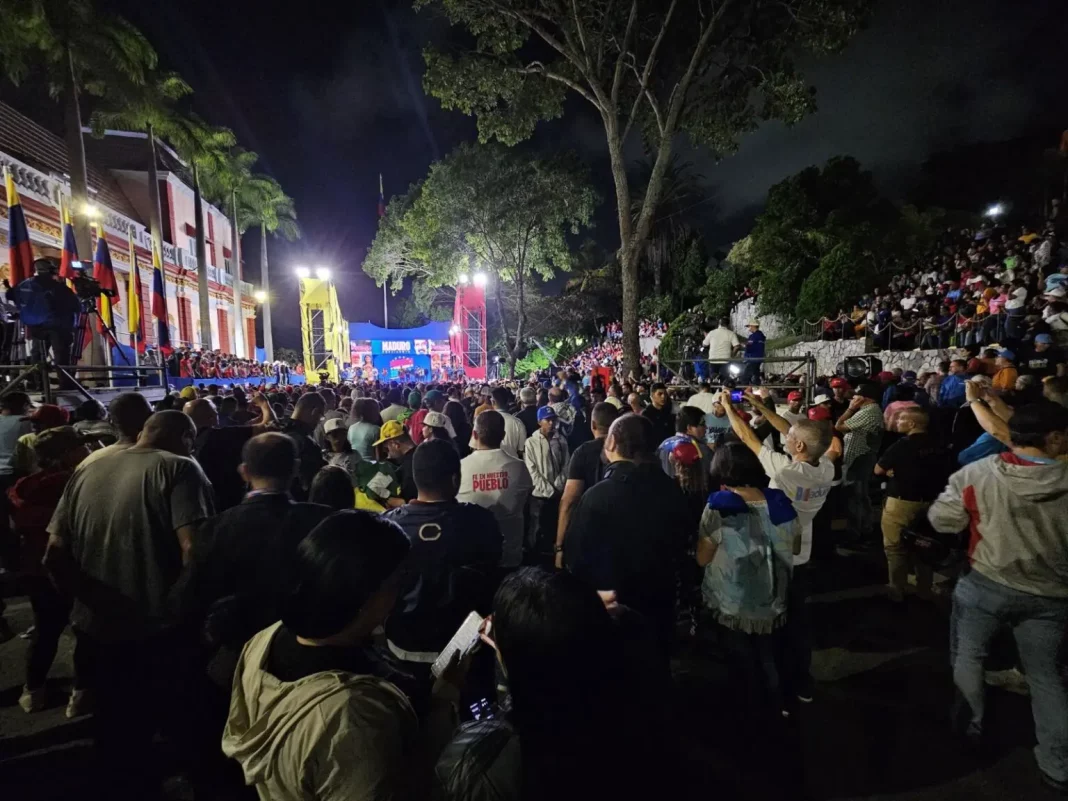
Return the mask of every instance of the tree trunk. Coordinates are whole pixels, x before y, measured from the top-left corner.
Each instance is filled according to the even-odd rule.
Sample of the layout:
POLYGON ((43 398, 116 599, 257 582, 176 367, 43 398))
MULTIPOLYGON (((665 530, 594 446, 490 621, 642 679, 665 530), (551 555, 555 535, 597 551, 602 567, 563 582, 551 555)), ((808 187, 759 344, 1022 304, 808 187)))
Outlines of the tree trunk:
POLYGON ((148 167, 150 233, 154 248, 158 248, 162 261, 162 224, 161 201, 159 189, 159 179, 157 167, 156 139, 154 133, 154 127, 150 124, 146 127, 150 159, 148 167))
POLYGON ((207 269, 208 265, 206 247, 203 204, 199 176, 199 170, 195 160, 192 161, 194 192, 194 211, 196 231, 195 243, 196 249, 200 319, 201 350, 212 350, 213 346, 210 319, 211 311, 210 307, 207 269))
POLYGON ((245 336, 243 310, 241 299, 241 245, 238 224, 238 213, 236 187, 231 187, 232 228, 231 237, 231 260, 233 284, 234 313, 232 316, 234 320, 234 335, 231 339, 234 354, 240 358, 246 358, 248 352, 244 345, 245 336))
POLYGON ((267 361, 274 362, 273 338, 271 324, 271 299, 269 285, 269 267, 268 262, 266 229, 261 220, 261 255, 260 259, 261 275, 261 287, 267 298, 262 305, 264 342, 267 361))
POLYGON ((620 238, 619 257, 622 287, 623 335, 623 362, 624 374, 640 367, 640 348, 638 306, 639 260, 638 247, 642 243, 634 241, 631 216, 631 201, 622 144, 619 138, 618 124, 613 116, 605 120, 610 159, 617 200, 617 209, 620 238))
POLYGON ((64 115, 65 135, 68 154, 72 200, 72 217, 79 258, 92 261, 93 247, 90 219, 86 212, 89 202, 86 161, 83 138, 78 87, 72 55, 68 50, 67 55, 67 67, 64 73, 64 115))

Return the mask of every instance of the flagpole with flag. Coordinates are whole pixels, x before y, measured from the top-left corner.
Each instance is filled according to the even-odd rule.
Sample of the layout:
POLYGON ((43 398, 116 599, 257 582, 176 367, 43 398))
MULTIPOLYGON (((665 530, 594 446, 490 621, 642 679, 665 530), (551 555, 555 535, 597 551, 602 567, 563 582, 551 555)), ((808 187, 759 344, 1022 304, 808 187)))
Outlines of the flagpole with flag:
POLYGON ((34 274, 33 254, 24 212, 15 186, 14 179, 9 169, 5 167, 4 171, 8 212, 9 274, 9 282, 12 287, 34 274))
POLYGON ((158 244, 153 239, 152 243, 153 279, 152 314, 157 319, 157 345, 162 358, 170 356, 173 351, 169 334, 169 326, 168 313, 165 290, 165 276, 158 244))
POLYGON ((69 207, 64 201, 61 194, 60 200, 63 235, 59 276, 67 281, 69 287, 75 274, 73 263, 79 261, 76 239, 69 207))
MULTIPOLYGON (((384 217, 386 210, 384 195, 384 184, 381 172, 379 176, 380 184, 380 193, 378 203, 378 216, 380 220, 384 217)), ((383 327, 388 329, 388 304, 387 285, 388 281, 383 281, 383 300, 384 322, 383 327)))
POLYGON ((128 281, 127 302, 127 314, 131 345, 134 351, 135 367, 139 366, 139 355, 145 351, 144 330, 144 323, 141 308, 141 283, 137 260, 133 229, 132 226, 129 231, 129 247, 130 269, 128 281))
MULTIPOLYGON (((103 290, 117 293, 117 282, 108 244, 107 245, 103 224, 97 227, 97 243, 94 257, 93 276, 103 290)), ((97 297, 96 304, 98 319, 96 325, 105 345, 105 365, 113 366, 112 348, 116 344, 111 332, 114 325, 113 305, 115 296, 103 294, 97 297)), ((87 329, 86 336, 87 341, 92 337, 91 329, 87 329)))

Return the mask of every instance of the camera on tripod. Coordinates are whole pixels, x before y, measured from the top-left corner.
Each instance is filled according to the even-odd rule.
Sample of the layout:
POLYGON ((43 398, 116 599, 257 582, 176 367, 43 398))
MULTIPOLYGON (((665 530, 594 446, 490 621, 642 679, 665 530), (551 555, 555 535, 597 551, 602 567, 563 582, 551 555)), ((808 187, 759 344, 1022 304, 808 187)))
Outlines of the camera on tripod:
POLYGON ((102 296, 111 298, 118 297, 116 290, 106 289, 95 279, 86 274, 84 266, 77 262, 73 266, 76 274, 70 279, 75 293, 82 302, 93 301, 102 296))

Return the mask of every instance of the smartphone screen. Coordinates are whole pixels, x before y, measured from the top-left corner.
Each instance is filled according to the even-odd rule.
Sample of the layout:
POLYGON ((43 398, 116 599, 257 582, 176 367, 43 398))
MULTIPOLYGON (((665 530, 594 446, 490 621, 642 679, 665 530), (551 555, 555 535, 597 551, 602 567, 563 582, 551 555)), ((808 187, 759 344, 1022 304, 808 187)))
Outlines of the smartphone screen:
POLYGON ((484 620, 477 612, 472 611, 436 659, 432 666, 432 673, 435 678, 440 676, 455 651, 459 651, 462 659, 479 641, 479 630, 484 620))
POLYGON ((730 392, 730 398, 732 403, 738 403, 744 400, 744 390, 735 390, 730 392))

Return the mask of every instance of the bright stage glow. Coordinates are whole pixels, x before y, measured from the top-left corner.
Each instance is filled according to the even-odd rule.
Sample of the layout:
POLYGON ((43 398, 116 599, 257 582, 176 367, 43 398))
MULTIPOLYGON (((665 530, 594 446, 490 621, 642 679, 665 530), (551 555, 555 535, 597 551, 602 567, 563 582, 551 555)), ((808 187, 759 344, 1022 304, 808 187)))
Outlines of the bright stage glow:
POLYGON ((738 376, 741 372, 741 368, 739 365, 731 363, 729 366, 728 370, 731 376, 738 376))
POLYGON ((254 292, 254 298, 258 303, 262 303, 266 302, 268 298, 267 293, 262 290, 258 290, 254 292))
POLYGON ((460 273, 458 277, 458 283, 461 285, 467 285, 469 282, 469 277, 467 273, 460 273))
POLYGON ((300 279, 305 279, 309 278, 311 274, 310 270, 307 267, 299 266, 294 269, 296 276, 300 279))
POLYGON ((474 275, 473 281, 476 286, 481 287, 485 287, 488 281, 488 277, 486 273, 482 272, 479 272, 474 275))
POLYGON ((454 336, 458 335, 461 331, 460 327, 454 324, 450 327, 449 332, 450 336, 454 336))
POLYGON ((326 281, 331 279, 331 271, 327 268, 321 266, 316 268, 316 277, 320 280, 326 281))
POLYGON ((994 203, 985 211, 985 216, 996 219, 999 216, 1004 213, 1004 209, 1003 205, 999 203, 994 203))
POLYGON ((99 215, 99 211, 97 207, 91 204, 86 203, 83 207, 83 212, 85 216, 91 219, 96 219, 99 215))

